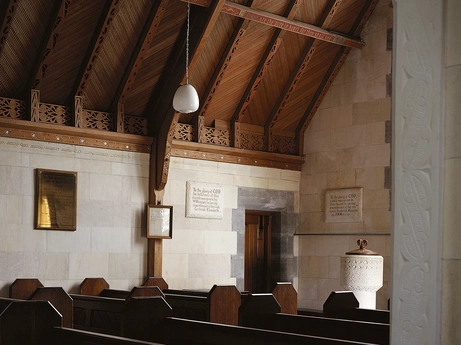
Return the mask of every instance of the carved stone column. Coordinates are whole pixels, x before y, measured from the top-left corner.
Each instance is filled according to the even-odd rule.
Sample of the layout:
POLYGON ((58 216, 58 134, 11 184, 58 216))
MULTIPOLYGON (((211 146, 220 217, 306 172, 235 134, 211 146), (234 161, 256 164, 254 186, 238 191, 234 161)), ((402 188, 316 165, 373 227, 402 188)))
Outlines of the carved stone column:
POLYGON ((440 295, 442 215, 443 163, 443 103, 444 97, 443 62, 444 41, 443 0, 393 0, 394 4, 393 118, 393 187, 392 192, 393 228, 392 282, 391 305, 391 345, 409 344, 428 345, 440 344, 440 295))

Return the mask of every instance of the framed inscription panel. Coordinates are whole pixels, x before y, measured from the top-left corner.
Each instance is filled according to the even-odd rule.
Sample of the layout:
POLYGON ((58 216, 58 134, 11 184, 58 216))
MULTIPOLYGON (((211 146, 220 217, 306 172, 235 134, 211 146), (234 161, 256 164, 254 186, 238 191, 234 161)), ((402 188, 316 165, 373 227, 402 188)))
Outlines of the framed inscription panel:
POLYGON ((172 237, 173 206, 157 205, 148 205, 147 220, 147 238, 152 238, 171 239, 172 237))
POLYGON ((77 173, 75 172, 41 169, 36 169, 36 196, 35 200, 36 206, 35 225, 35 229, 63 230, 76 231, 77 208, 77 173))
POLYGON ((325 191, 325 223, 340 222, 346 223, 361 222, 362 220, 362 200, 363 188, 359 187, 360 188, 349 188, 330 190, 325 191))

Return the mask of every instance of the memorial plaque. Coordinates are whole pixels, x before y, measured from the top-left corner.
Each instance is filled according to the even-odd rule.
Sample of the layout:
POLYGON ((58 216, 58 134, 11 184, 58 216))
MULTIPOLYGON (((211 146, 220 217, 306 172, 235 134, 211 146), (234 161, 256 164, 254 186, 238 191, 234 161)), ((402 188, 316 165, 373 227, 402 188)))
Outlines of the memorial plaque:
POLYGON ((350 188, 348 189, 339 189, 326 191, 325 200, 326 205, 325 208, 325 223, 336 222, 362 222, 362 188, 350 188))
POLYGON ((77 201, 77 173, 64 171, 36 169, 36 206, 35 229, 66 230, 72 231, 76 229, 77 201))
POLYGON ((223 219, 223 186, 216 184, 192 182, 187 182, 186 189, 186 217, 196 218, 223 219))
POLYGON ((148 205, 147 220, 147 238, 155 238, 170 239, 172 238, 173 216, 173 206, 157 205, 148 205))

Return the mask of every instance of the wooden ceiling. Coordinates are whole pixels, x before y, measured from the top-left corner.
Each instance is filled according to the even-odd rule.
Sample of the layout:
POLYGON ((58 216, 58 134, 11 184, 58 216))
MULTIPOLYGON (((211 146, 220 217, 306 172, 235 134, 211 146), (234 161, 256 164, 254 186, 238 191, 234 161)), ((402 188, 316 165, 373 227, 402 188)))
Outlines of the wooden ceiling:
POLYGON ((189 81, 197 90, 200 100, 200 110, 191 114, 177 114, 172 107, 173 95, 180 84, 185 82, 185 61, 187 1, 179 0, 2 0, 0 6, 0 135, 25 138, 31 136, 36 139, 136 151, 150 150, 152 141, 160 160, 167 161, 170 155, 185 155, 191 157, 299 169, 303 161, 303 135, 322 99, 351 49, 360 49, 364 46, 360 34, 378 0, 190 0, 189 81))

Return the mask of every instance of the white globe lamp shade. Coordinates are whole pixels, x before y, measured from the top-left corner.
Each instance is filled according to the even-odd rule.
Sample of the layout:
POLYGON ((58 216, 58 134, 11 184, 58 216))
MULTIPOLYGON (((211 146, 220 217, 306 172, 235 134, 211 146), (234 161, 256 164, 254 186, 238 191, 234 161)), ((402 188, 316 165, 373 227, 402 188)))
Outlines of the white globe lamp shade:
POLYGON ((175 93, 173 100, 173 108, 177 111, 181 113, 189 113, 197 111, 199 104, 199 100, 198 95, 195 89, 192 85, 188 84, 184 84, 179 87, 175 93))

